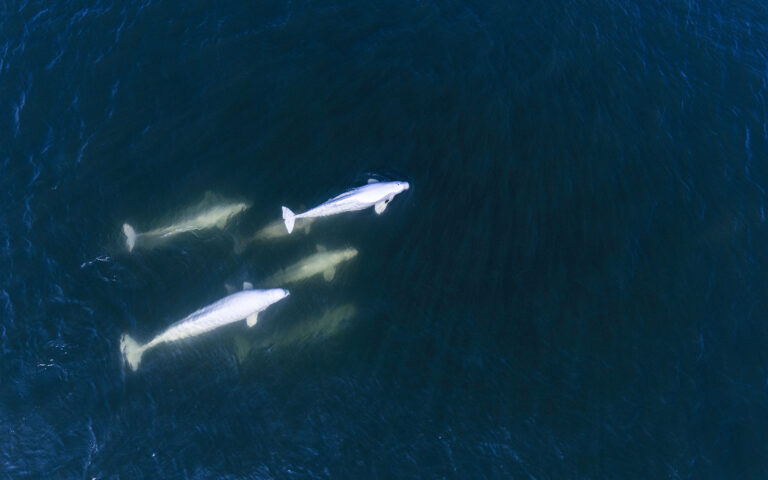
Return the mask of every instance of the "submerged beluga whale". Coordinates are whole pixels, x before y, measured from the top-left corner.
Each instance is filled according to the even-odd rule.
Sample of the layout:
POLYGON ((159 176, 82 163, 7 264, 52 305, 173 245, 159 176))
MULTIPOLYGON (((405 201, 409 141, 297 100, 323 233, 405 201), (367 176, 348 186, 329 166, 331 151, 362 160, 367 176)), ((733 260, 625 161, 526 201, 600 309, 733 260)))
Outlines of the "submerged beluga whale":
POLYGON ((127 334, 121 335, 120 348, 125 360, 132 370, 136 371, 146 350, 163 343, 168 343, 200 335, 228 324, 245 319, 248 326, 252 328, 257 322, 257 314, 271 305, 290 295, 288 291, 280 288, 257 290, 250 289, 251 285, 247 283, 243 285, 245 290, 229 295, 214 303, 199 309, 181 320, 175 323, 162 333, 156 336, 144 345, 139 344, 127 334))
POLYGON ((292 232, 296 219, 328 216, 346 212, 362 210, 373 206, 377 214, 381 214, 392 199, 398 194, 410 188, 408 182, 395 181, 391 182, 380 182, 374 179, 370 179, 368 184, 348 191, 328 200, 320 205, 300 214, 296 214, 287 207, 282 206, 282 216, 288 233, 292 232))
MULTIPOLYGON (((256 243, 279 239, 289 235, 285 228, 282 220, 278 219, 269 223, 253 234, 247 237, 242 237, 238 236, 234 237, 234 252, 239 255, 252 245, 256 243)), ((311 218, 307 218, 301 222, 296 224, 295 231, 307 234, 310 232, 311 223, 315 220, 311 218)))
POLYGON ((207 193, 202 202, 189 209, 176 221, 169 225, 138 234, 130 224, 124 223, 122 228, 126 239, 126 244, 129 252, 133 251, 137 244, 152 245, 160 243, 180 233, 216 228, 223 228, 231 218, 247 209, 249 205, 243 202, 238 202, 222 200, 213 194, 207 193))
POLYGON ((311 344, 320 343, 339 335, 351 322, 357 311, 356 307, 352 304, 345 304, 326 309, 322 314, 303 319, 292 323, 265 336, 261 335, 253 335, 248 332, 237 332, 233 338, 234 353, 238 363, 242 364, 252 351, 266 350, 270 351, 293 347, 301 347, 311 344))
POLYGON ((330 251, 326 251, 323 247, 317 246, 318 252, 274 274, 266 280, 265 284, 270 285, 281 285, 294 283, 322 274, 326 281, 330 281, 334 278, 337 266, 355 257, 359 252, 354 248, 348 248, 330 251))

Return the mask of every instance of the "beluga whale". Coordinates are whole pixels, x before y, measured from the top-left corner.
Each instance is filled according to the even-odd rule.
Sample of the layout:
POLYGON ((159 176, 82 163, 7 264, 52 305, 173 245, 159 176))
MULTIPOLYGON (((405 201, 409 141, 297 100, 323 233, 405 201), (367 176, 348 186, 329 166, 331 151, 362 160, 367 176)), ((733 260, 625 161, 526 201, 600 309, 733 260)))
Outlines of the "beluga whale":
POLYGON ((238 363, 242 364, 252 351, 275 351, 279 349, 293 347, 300 347, 322 342, 330 339, 342 333, 349 325, 357 310, 354 304, 344 304, 326 310, 321 314, 289 323, 281 321, 281 327, 286 323, 286 327, 274 331, 267 335, 254 335, 246 331, 236 333, 233 339, 234 353, 238 363))
POLYGON ((327 251, 323 246, 317 246, 317 252, 291 266, 279 271, 267 279, 265 284, 270 285, 280 285, 294 283, 322 274, 324 279, 327 281, 333 280, 338 266, 343 263, 357 256, 358 252, 355 248, 349 248, 327 251))
POLYGON ((188 209, 179 216, 177 220, 168 225, 145 232, 139 233, 128 223, 124 223, 122 228, 124 233, 129 253, 138 245, 150 247, 161 243, 178 234, 215 228, 222 229, 231 218, 247 209, 249 205, 243 202, 229 201, 220 198, 212 193, 208 192, 200 203, 188 209))
POLYGON ((256 325, 259 312, 288 296, 290 292, 279 288, 255 290, 246 282, 242 291, 231 294, 207 306, 203 307, 177 322, 145 344, 139 345, 129 334, 123 334, 120 341, 120 348, 125 360, 133 371, 138 370, 144 351, 163 343, 169 343, 197 336, 223 326, 244 319, 249 327, 256 325))
POLYGON ((295 220, 305 218, 324 217, 341 213, 362 210, 373 206, 376 213, 381 214, 386 208, 389 202, 398 194, 409 189, 409 183, 400 181, 380 182, 374 179, 370 179, 368 184, 345 192, 303 213, 296 214, 287 207, 282 206, 282 215, 288 234, 293 231, 295 220))
MULTIPOLYGON (((237 236, 234 237, 234 251, 237 255, 242 253, 253 244, 278 239, 289 236, 284 226, 284 221, 277 219, 269 223, 253 234, 247 237, 237 236)), ((311 223, 315 220, 311 218, 308 218, 295 225, 295 231, 307 234, 310 232, 311 223)))

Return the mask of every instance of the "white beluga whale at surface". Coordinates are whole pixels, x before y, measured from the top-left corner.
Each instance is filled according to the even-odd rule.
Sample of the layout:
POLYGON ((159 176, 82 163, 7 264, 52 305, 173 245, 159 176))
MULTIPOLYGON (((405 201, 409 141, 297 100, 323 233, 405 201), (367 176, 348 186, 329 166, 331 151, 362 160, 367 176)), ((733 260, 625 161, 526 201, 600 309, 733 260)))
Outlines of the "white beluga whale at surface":
POLYGON ((355 188, 326 201, 320 205, 300 214, 296 214, 286 207, 282 206, 282 216, 288 233, 292 232, 296 219, 328 216, 346 212, 362 210, 373 206, 377 214, 381 214, 385 209, 388 203, 398 194, 410 188, 408 182, 395 181, 391 182, 380 182, 372 178, 367 185, 355 188))
MULTIPOLYGON (((140 345, 127 334, 121 335, 120 348, 125 360, 133 371, 137 370, 145 351, 159 344, 172 342, 200 335, 225 325, 245 319, 248 326, 252 328, 257 322, 257 314, 271 305, 290 295, 287 290, 276 288, 275 289, 257 290, 247 289, 227 296, 216 302, 198 310, 172 325, 162 333, 156 336, 144 345, 140 345)), ((251 285, 246 283, 243 288, 247 288, 251 285)))
POLYGON ((161 243, 177 234, 214 228, 222 229, 231 218, 249 207, 247 203, 223 200, 212 194, 208 193, 200 203, 192 207, 182 214, 179 219, 169 225, 157 228, 147 232, 139 233, 128 223, 123 224, 123 232, 126 238, 126 244, 130 253, 138 244, 149 246, 161 243))
POLYGON ((353 258, 359 253, 355 248, 349 248, 327 251, 323 247, 317 246, 318 252, 272 275, 265 283, 269 285, 280 285, 294 283, 322 274, 326 281, 330 281, 334 278, 336 271, 338 265, 353 258))

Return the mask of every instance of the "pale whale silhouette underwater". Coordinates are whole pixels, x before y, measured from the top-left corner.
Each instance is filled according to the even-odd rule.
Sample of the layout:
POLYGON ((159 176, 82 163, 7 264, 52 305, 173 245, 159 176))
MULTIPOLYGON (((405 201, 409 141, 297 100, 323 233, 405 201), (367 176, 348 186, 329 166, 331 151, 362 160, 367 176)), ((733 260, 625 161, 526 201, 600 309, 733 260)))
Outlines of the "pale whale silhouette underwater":
POLYGON ((236 215, 249 208, 249 204, 243 202, 229 201, 222 199, 216 195, 208 192, 201 202, 178 215, 176 220, 169 224, 146 232, 138 233, 130 223, 124 223, 122 228, 127 248, 130 253, 137 247, 143 246, 149 248, 162 244, 179 234, 216 228, 221 229, 236 215))

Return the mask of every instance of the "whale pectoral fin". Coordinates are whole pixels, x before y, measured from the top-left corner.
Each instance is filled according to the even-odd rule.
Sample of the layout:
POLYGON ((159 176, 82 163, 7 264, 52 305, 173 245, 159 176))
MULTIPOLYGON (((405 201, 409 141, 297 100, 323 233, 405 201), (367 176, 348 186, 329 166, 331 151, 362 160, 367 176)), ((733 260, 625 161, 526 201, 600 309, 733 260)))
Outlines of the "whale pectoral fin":
POLYGON ((246 323, 248 327, 251 327, 255 326, 258 320, 258 313, 254 313, 246 318, 246 323))
POLYGON ((250 352, 251 348, 251 344, 245 337, 241 336, 234 337, 234 347, 235 355, 237 359, 240 365, 248 356, 250 352))
POLYGON ((374 207, 376 214, 381 214, 386 208, 389 201, 387 200, 380 202, 375 204, 375 207, 374 207))
POLYGON ((323 278, 327 281, 332 281, 335 276, 336 270, 335 268, 328 268, 330 269, 325 270, 323 274, 323 278))
POLYGON ((252 283, 245 281, 243 284, 242 289, 245 290, 251 290, 254 288, 252 283))
POLYGON ((376 183, 380 182, 378 180, 374 178, 370 178, 367 183, 370 184, 376 183))

